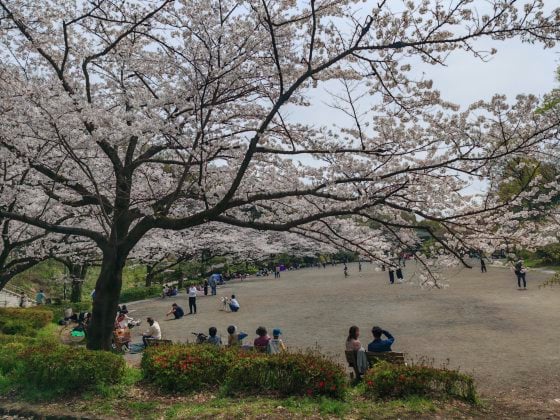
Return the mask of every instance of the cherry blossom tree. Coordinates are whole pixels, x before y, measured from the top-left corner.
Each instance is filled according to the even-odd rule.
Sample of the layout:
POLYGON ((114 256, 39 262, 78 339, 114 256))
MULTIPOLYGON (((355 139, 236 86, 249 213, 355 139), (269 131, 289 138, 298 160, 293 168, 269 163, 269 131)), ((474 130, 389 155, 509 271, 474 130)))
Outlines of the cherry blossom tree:
POLYGON ((264 261, 276 254, 313 255, 323 252, 335 252, 334 244, 322 245, 319 241, 307 239, 303 235, 287 232, 263 232, 252 229, 240 228, 220 223, 213 222, 182 231, 173 231, 167 230, 151 231, 142 239, 131 253, 130 257, 147 265, 147 286, 155 277, 185 261, 194 260, 202 258, 225 257, 230 260, 253 261, 264 261))
POLYGON ((340 0, 279 1, 253 0, 165 0, 119 3, 100 0, 72 2, 52 0, 39 7, 31 0, 0 0, 0 159, 11 153, 27 165, 26 186, 33 190, 33 206, 17 210, 1 205, 0 216, 53 233, 86 237, 97 244, 102 256, 87 347, 108 350, 125 262, 135 247, 151 230, 188 230, 214 222, 262 231, 312 231, 322 225, 315 237, 339 239, 328 227, 347 217, 359 225, 373 221, 394 243, 412 241, 415 223, 402 217, 403 213, 438 222, 447 232, 436 240, 451 254, 461 259, 460 251, 511 204, 496 201, 492 196, 469 196, 464 192, 471 180, 488 181, 496 167, 512 155, 554 153, 559 119, 548 113, 533 114, 538 99, 522 96, 512 105, 500 96, 462 111, 442 98, 429 79, 414 76, 417 64, 442 65, 456 50, 470 51, 475 59, 487 57, 475 44, 482 36, 497 42, 514 37, 552 48, 559 37, 559 11, 545 15, 542 1, 489 0, 480 11, 471 0, 379 2, 340 0), (324 127, 312 121, 299 122, 292 115, 313 102, 313 90, 334 85, 343 86, 333 93, 333 106, 350 122, 324 127))

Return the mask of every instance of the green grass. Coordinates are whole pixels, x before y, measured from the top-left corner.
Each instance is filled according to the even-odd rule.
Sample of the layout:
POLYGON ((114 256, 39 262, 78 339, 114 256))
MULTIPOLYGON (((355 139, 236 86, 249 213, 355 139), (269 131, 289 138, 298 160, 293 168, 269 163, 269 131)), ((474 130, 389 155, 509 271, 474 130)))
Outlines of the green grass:
POLYGON ((279 399, 263 397, 253 397, 241 399, 217 398, 199 404, 189 403, 174 404, 165 411, 164 418, 174 419, 187 418, 211 418, 220 416, 228 418, 261 417, 271 416, 275 418, 288 417, 309 417, 318 415, 329 418, 344 418, 348 416, 355 418, 370 418, 373 412, 378 417, 392 417, 407 416, 432 413, 437 410, 436 404, 428 399, 417 397, 385 402, 353 398, 343 401, 326 398, 295 398, 279 399))

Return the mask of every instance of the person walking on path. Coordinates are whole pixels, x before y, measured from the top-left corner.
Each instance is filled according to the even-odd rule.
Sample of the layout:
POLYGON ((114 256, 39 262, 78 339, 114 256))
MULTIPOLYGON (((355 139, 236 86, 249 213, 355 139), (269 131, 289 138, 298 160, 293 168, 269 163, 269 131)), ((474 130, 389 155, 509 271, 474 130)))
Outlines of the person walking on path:
POLYGON ((207 296, 208 294, 208 289, 209 283, 206 279, 204 282, 204 288, 203 286, 204 291, 204 295, 207 296))
POLYGON ((518 289, 521 289, 521 280, 523 283, 523 289, 526 289, 526 268, 524 265, 523 260, 519 259, 515 264, 514 267, 514 271, 517 277, 518 289))
POLYGON ((348 268, 345 262, 344 267, 344 276, 345 278, 348 277, 348 268))
POLYGON ((211 295, 214 296, 217 294, 217 276, 216 274, 212 274, 210 277, 208 282, 210 287, 211 287, 211 295))
POLYGON ((484 259, 482 255, 480 258, 481 269, 481 273, 486 273, 487 271, 486 265, 484 259))
POLYGON ((43 290, 44 289, 40 289, 38 293, 36 294, 36 298, 35 298, 37 305, 41 305, 46 303, 46 296, 43 290))
POLYGON ((189 314, 196 314, 197 310, 196 303, 197 290, 195 286, 191 285, 188 289, 189 309, 189 314))
POLYGON ((389 274, 389 278, 390 284, 394 284, 395 278, 395 273, 393 268, 391 267, 390 267, 388 272, 389 274))

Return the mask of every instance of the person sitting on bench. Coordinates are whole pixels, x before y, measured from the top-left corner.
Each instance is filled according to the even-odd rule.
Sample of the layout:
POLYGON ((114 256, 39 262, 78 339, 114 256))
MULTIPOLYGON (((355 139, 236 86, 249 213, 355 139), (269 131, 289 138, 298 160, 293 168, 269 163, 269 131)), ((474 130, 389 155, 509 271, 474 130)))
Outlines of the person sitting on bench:
POLYGON ((149 346, 148 345, 148 340, 150 339, 161 340, 162 336, 160 327, 158 322, 153 319, 154 318, 148 317, 147 320, 149 327, 147 331, 142 334, 143 335, 142 339, 145 347, 149 346))
POLYGON ((388 331, 384 330, 377 326, 372 327, 372 332, 374 339, 368 346, 368 352, 388 352, 392 351, 391 346, 395 340, 394 338, 388 331), (380 336, 385 335, 387 339, 383 340, 380 336))
POLYGON ((359 338, 360 332, 358 327, 356 326, 351 326, 349 330, 349 334, 346 341, 346 351, 357 351, 361 349, 362 347, 361 342, 360 344, 359 338))

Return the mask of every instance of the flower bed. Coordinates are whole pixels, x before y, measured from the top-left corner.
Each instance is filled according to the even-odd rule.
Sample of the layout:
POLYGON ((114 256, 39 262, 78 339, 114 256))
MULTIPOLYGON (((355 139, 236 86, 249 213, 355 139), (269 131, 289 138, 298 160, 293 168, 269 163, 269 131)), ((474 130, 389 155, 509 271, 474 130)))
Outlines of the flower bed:
POLYGON ((399 398, 411 395, 426 396, 439 398, 444 397, 458 398, 470 402, 475 402, 477 398, 474 382, 470 376, 445 368, 435 368, 430 366, 414 365, 410 366, 402 365, 393 365, 382 361, 367 371, 363 378, 365 393, 377 398, 399 398))
POLYGON ((228 349, 207 345, 190 345, 176 344, 167 346, 148 347, 143 354, 141 365, 145 378, 152 383, 163 389, 174 391, 186 391, 199 390, 218 385, 222 382, 228 369, 237 355, 237 351, 233 349, 228 349))
POLYGON ((202 345, 173 345, 148 348, 144 353, 141 366, 147 381, 167 390, 180 391, 196 391, 211 387, 224 386, 224 390, 229 394, 253 394, 267 392, 283 395, 304 395, 315 396, 322 395, 339 398, 344 394, 347 386, 347 375, 343 368, 318 353, 286 353, 274 355, 202 345))
POLYGON ((270 392, 279 394, 283 396, 298 395, 317 396, 326 396, 336 398, 343 397, 347 387, 347 375, 343 368, 321 354, 314 352, 306 353, 285 353, 274 355, 258 355, 254 357, 240 357, 228 372, 225 385, 225 389, 229 394, 270 392))

